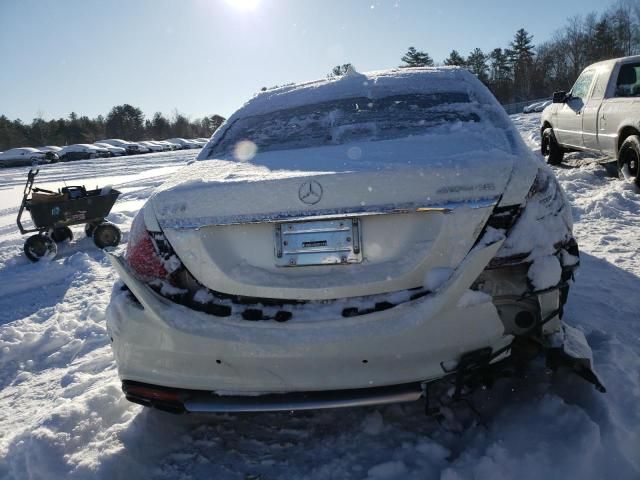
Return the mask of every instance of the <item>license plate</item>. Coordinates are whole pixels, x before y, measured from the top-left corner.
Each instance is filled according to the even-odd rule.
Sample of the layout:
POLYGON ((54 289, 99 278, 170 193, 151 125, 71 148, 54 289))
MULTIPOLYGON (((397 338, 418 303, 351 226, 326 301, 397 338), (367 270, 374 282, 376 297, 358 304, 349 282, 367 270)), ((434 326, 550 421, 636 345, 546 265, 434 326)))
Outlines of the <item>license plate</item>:
POLYGON ((330 220, 282 223, 275 224, 275 261, 277 266, 286 267, 321 265, 349 264, 362 262, 361 231, 359 219, 336 219, 330 220))

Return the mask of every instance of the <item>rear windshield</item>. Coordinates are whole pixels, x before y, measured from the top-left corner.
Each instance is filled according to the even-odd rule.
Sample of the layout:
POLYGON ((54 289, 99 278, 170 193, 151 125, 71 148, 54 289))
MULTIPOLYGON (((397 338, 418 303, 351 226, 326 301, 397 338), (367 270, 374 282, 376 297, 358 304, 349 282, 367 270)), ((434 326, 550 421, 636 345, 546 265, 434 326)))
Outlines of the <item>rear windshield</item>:
POLYGON ((398 95, 375 100, 363 97, 314 104, 238 119, 226 128, 220 138, 208 149, 205 158, 233 158, 233 151, 240 142, 248 140, 254 143, 258 152, 262 152, 336 145, 359 141, 376 141, 394 139, 423 134, 434 127, 453 122, 480 122, 480 117, 470 106, 470 99, 467 93, 454 92, 448 93, 398 95))

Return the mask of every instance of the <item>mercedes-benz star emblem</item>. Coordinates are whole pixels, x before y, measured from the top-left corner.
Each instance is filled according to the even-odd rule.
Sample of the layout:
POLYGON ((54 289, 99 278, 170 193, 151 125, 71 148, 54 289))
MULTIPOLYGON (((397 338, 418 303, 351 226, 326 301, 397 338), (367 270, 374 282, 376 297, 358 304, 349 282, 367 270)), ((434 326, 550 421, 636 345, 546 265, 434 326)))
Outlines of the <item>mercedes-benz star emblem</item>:
POLYGON ((323 193, 323 189, 320 183, 314 180, 308 180, 301 185, 299 189, 299 199, 304 203, 309 205, 313 205, 317 203, 321 200, 323 193))

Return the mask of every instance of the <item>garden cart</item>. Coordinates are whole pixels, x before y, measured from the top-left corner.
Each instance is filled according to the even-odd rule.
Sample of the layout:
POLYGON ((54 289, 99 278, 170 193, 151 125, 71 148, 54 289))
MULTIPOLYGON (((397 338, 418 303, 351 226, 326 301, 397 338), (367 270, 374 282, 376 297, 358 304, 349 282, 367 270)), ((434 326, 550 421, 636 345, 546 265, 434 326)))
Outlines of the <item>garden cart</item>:
POLYGON ((88 190, 83 186, 70 186, 54 191, 33 187, 34 180, 39 171, 31 169, 29 172, 17 218, 17 224, 22 234, 37 232, 26 240, 24 247, 25 255, 34 262, 45 256, 52 258, 57 254, 57 244, 72 239, 73 235, 69 225, 85 224, 85 232, 99 248, 119 245, 121 238, 121 233, 117 226, 105 220, 121 192, 109 187, 88 190), (22 223, 22 216, 25 209, 30 213, 34 228, 25 228, 22 223))

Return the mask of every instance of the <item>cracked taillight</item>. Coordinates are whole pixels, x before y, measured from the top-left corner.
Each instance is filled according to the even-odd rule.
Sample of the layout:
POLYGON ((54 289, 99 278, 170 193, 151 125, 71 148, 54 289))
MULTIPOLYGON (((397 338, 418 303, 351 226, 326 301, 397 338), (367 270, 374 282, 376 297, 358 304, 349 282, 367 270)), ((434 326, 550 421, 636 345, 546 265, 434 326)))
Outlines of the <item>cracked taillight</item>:
POLYGON ((164 279, 168 276, 168 272, 160 255, 150 232, 147 231, 142 210, 134 218, 130 232, 126 255, 125 257, 129 266, 136 276, 142 280, 147 281, 155 279, 164 279))

